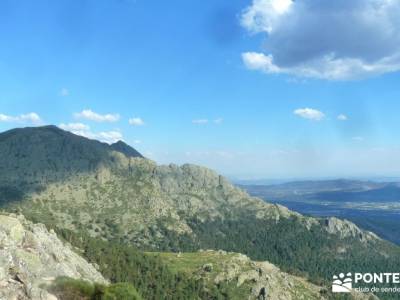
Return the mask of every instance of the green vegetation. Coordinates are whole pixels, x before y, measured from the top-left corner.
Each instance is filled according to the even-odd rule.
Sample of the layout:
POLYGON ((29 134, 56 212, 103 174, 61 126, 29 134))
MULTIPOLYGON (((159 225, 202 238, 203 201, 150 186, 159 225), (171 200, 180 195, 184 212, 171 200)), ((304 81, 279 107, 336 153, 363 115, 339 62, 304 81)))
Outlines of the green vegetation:
MULTIPOLYGON (((148 255, 133 248, 133 247, 115 242, 109 242, 90 237, 83 233, 78 233, 64 229, 56 229, 58 235, 76 247, 82 249, 81 255, 91 262, 99 265, 100 272, 113 283, 127 282, 133 285, 144 298, 149 300, 156 299, 232 299, 232 295, 229 290, 223 285, 217 286, 207 283, 200 279, 191 278, 182 272, 178 272, 169 269, 167 265, 157 256, 152 255, 148 255)), ((107 294, 112 295, 111 290, 107 294)))
POLYGON ((220 249, 247 254, 252 260, 268 260, 286 271, 312 279, 316 284, 330 284, 332 275, 341 272, 397 272, 400 268, 400 248, 378 239, 363 240, 359 229, 354 235, 342 235, 343 227, 333 227, 332 234, 328 233, 327 226, 313 218, 300 217, 288 210, 251 197, 211 170, 191 165, 175 166, 158 166, 153 162, 143 158, 124 155, 126 148, 119 145, 117 151, 104 144, 70 134, 54 127, 44 127, 35 129, 19 129, 0 134, 0 206, 8 211, 21 212, 30 220, 59 228, 59 234, 75 246, 83 250, 82 254, 90 261, 98 264, 102 273, 113 283, 126 282, 132 284, 145 299, 229 299, 230 288, 222 285, 215 286, 201 280, 190 278, 178 270, 170 270, 160 258, 146 255, 130 246, 147 251, 189 252, 201 249, 220 249))
MULTIPOLYGON (((180 243, 179 239, 185 241, 190 237, 176 235, 170 232, 169 238, 182 247, 181 251, 192 251, 194 247, 206 249, 220 249, 247 254, 252 260, 267 260, 280 267, 287 272, 307 278, 319 285, 331 286, 332 275, 344 272, 378 273, 395 272, 400 269, 400 249, 392 244, 381 241, 365 242, 352 238, 341 239, 336 235, 328 234, 321 226, 315 225, 308 229, 302 225, 297 217, 283 218, 278 221, 254 218, 250 215, 237 219, 228 219, 224 220, 218 219, 204 222, 194 219, 190 222, 190 226, 194 232, 192 243, 180 243), (390 257, 387 253, 391 253, 390 257)), ((380 299, 396 299, 397 295, 379 294, 380 299)), ((159 244, 161 248, 169 244, 159 244)))
POLYGON ((85 300, 142 300, 141 297, 132 285, 125 283, 112 284, 108 286, 93 284, 83 280, 79 280, 66 277, 58 277, 51 286, 47 288, 50 292, 62 300, 74 300, 78 299, 85 300))

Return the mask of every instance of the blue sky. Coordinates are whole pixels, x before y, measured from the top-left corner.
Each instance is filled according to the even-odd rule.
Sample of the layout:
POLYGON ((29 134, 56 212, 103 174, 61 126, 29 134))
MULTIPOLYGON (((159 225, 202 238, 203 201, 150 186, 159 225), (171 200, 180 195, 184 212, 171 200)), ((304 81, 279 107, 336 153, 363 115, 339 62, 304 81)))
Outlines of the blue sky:
POLYGON ((295 3, 290 0, 190 1, 96 0, 38 1, 0 1, 0 131, 18 127, 54 124, 79 134, 109 142, 122 139, 159 163, 195 163, 211 167, 228 176, 240 178, 279 178, 377 176, 399 176, 400 160, 399 128, 400 94, 400 22, 400 6, 388 0, 342 1, 303 0, 295 3))

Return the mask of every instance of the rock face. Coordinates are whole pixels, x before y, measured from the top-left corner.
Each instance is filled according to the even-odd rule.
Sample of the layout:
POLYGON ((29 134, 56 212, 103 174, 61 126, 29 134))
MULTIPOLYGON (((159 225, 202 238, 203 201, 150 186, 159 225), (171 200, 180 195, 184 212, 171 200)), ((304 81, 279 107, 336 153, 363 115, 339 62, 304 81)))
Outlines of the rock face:
POLYGON ((50 284, 56 277, 63 276, 106 284, 107 282, 95 268, 81 257, 74 252, 69 247, 59 240, 54 232, 48 232, 44 225, 40 224, 33 224, 25 220, 23 216, 11 215, 0 215, 0 300, 7 300, 12 299, 25 300, 29 299, 38 300, 52 300, 57 298, 41 288, 42 284, 50 284))
MULTIPOLYGON (((201 221, 207 220, 240 218, 244 214, 260 219, 266 219, 278 221, 283 218, 298 217, 307 228, 320 224, 317 219, 305 217, 282 206, 267 203, 260 199, 252 197, 212 170, 189 164, 178 166, 173 164, 159 166, 150 160, 144 158, 134 149, 122 142, 109 145, 69 133, 54 126, 14 129, 0 134, 0 206, 12 206, 29 218, 71 229, 85 229, 92 235, 106 238, 123 237, 126 241, 141 247, 152 247, 162 239, 165 230, 172 231, 178 234, 192 234, 190 220, 195 218, 201 221)), ((360 230, 350 222, 341 223, 336 219, 330 219, 324 224, 329 233, 369 240, 375 237, 360 230)))
POLYGON ((331 217, 325 220, 326 229, 329 233, 334 234, 339 234, 343 238, 349 237, 354 238, 358 238, 359 240, 364 242, 373 240, 377 240, 379 239, 376 235, 371 232, 366 231, 362 230, 353 223, 346 220, 341 220, 335 217, 331 217))
MULTIPOLYGON (((221 272, 214 277, 214 283, 219 284, 225 282, 229 282, 233 283, 239 288, 244 288, 248 290, 248 300, 258 299, 297 300, 326 299, 322 294, 323 288, 310 283, 302 278, 287 274, 274 265, 268 262, 258 262, 252 261, 246 256, 242 254, 237 254, 227 253, 220 258, 221 264, 220 268, 221 272)), ((221 256, 221 252, 215 255, 221 256)))

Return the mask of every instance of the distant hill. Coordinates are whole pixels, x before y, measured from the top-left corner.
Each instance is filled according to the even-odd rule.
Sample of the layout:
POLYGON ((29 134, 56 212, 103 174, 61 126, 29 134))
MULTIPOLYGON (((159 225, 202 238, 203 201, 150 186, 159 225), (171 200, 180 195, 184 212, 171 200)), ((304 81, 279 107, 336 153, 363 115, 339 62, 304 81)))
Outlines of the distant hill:
POLYGON ((322 192, 317 193, 312 197, 324 201, 349 202, 372 202, 376 203, 383 202, 400 202, 400 185, 392 183, 387 184, 381 184, 376 187, 372 189, 361 191, 344 191, 322 192))
POLYGON ((241 185, 241 187, 250 192, 252 195, 266 199, 305 200, 332 201, 335 202, 387 202, 400 201, 400 183, 384 182, 360 181, 353 180, 339 179, 337 180, 307 181, 292 182, 273 185, 241 185))
POLYGON ((247 188, 251 187, 252 190, 257 191, 263 191, 278 195, 304 194, 308 194, 321 192, 342 191, 363 191, 378 188, 386 185, 384 183, 380 183, 369 181, 350 180, 344 179, 336 179, 334 180, 322 180, 298 181, 288 182, 276 184, 256 184, 258 185, 251 184, 241 185, 247 188))
POLYGON ((39 221, 58 228, 75 231, 83 231, 93 237, 134 246, 147 251, 196 251, 200 249, 220 249, 247 254, 251 259, 260 261, 267 260, 288 272, 308 278, 316 283, 329 285, 333 274, 340 272, 368 271, 375 272, 400 269, 400 248, 379 238, 373 234, 359 228, 352 223, 334 218, 322 219, 303 216, 279 205, 270 204, 249 195, 212 170, 190 164, 161 166, 138 155, 121 143, 111 146, 63 131, 53 126, 12 130, 0 135, 0 203, 3 209, 22 213, 32 220, 39 221))
POLYGON ((343 218, 347 218, 366 229, 370 230, 382 237, 400 245, 400 234, 398 230, 400 223, 399 213, 400 203, 400 184, 395 182, 380 182, 345 180, 341 179, 339 180, 331 180, 292 182, 283 184, 269 185, 246 185, 240 186, 252 195, 261 198, 265 200, 283 204, 288 206, 292 209, 302 213, 317 216, 335 216, 343 218))

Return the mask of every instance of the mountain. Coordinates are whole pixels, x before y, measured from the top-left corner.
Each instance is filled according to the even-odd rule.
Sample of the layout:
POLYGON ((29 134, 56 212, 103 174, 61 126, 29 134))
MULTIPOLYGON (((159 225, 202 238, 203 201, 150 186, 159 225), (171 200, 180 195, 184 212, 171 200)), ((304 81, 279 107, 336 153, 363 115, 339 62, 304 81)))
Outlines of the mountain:
POLYGON ((128 157, 139 157, 143 158, 143 156, 136 150, 122 141, 119 141, 115 143, 110 145, 111 149, 120 152, 124 154, 128 157))
POLYGON ((25 219, 21 216, 11 215, 0 215, 0 299, 36 299, 51 300, 56 299, 54 295, 50 294, 42 285, 51 285, 57 277, 67 276, 71 278, 84 280, 88 282, 94 282, 102 284, 108 284, 101 274, 90 264, 77 254, 67 245, 58 239, 54 232, 48 232, 43 225, 33 224, 25 219))
POLYGON ((400 184, 397 182, 386 182, 360 181, 340 179, 336 180, 331 180, 291 182, 283 184, 269 185, 241 185, 240 187, 246 190, 250 195, 287 206, 289 208, 304 214, 316 216, 334 216, 348 219, 360 226, 375 233, 381 237, 400 245, 400 233, 398 229, 400 225, 399 211, 400 207, 400 184))
POLYGON ((219 249, 247 254, 252 260, 271 262, 286 272, 307 278, 318 284, 329 285, 333 274, 359 271, 386 272, 400 268, 400 248, 349 222, 334 218, 327 219, 306 217, 279 205, 270 204, 249 195, 212 170, 194 165, 159 165, 140 156, 132 156, 120 146, 114 147, 65 132, 53 126, 13 130, 0 134, 0 202, 4 210, 22 213, 29 219, 42 222, 49 226, 74 232, 82 232, 107 241, 131 246, 148 251, 194 252, 203 249, 219 249))
POLYGON ((110 153, 114 151, 121 153, 129 157, 143 157, 139 152, 121 141, 111 145, 79 136, 63 130, 55 126, 46 126, 42 127, 33 127, 13 129, 0 134, 0 167, 2 172, 9 172, 2 180, 16 180, 16 176, 22 176, 25 181, 35 176, 35 180, 42 179, 47 183, 50 180, 56 181, 74 173, 81 172, 89 172, 95 170, 101 165, 108 166, 112 166, 112 160, 110 153), (48 172, 49 178, 41 178, 46 176, 48 172))
POLYGON ((113 157, 114 152, 132 157, 143 157, 136 150, 121 142, 111 145, 79 136, 63 130, 55 126, 43 126, 45 127, 21 128, 13 129, 0 134, 0 183, 0 201, 10 201, 22 199, 25 195, 46 188, 47 184, 66 180, 80 174, 87 174, 102 167, 107 168, 114 166, 113 157))
POLYGON ((323 200, 321 201, 349 202, 371 202, 375 203, 396 202, 400 202, 400 188, 399 184, 395 183, 387 183, 385 184, 380 184, 380 186, 366 190, 356 191, 327 191, 315 193, 312 198, 323 200))
POLYGON ((343 202, 395 202, 400 200, 400 183, 388 182, 358 181, 354 180, 339 179, 335 180, 309 181, 290 182, 281 184, 271 185, 238 185, 248 191, 253 195, 267 199, 304 200, 311 200, 343 202))
POLYGON ((379 182, 365 181, 341 179, 335 179, 337 180, 305 181, 297 181, 278 184, 266 185, 237 185, 247 190, 253 195, 264 198, 277 199, 283 198, 288 200, 291 199, 295 200, 301 197, 313 197, 319 194, 335 195, 337 193, 347 193, 351 195, 358 193, 373 191, 373 190, 385 188, 389 183, 379 182))

